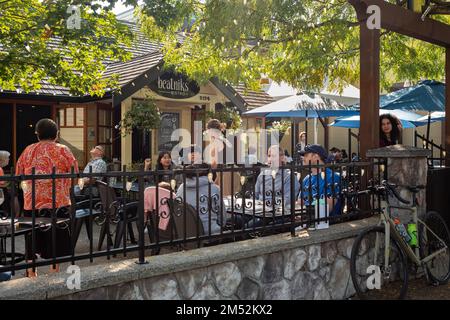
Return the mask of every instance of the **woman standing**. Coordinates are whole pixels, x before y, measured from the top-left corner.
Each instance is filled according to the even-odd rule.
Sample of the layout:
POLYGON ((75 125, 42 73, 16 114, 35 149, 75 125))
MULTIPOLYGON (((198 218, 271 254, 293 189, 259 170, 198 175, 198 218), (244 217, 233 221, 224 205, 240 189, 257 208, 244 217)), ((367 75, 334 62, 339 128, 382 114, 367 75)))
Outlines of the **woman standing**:
POLYGON ((299 137, 299 142, 295 147, 295 151, 293 155, 293 157, 294 161, 298 164, 301 164, 302 162, 302 157, 301 155, 304 150, 306 146, 306 140, 307 136, 306 132, 300 132, 299 137))
POLYGON ((401 123, 398 118, 391 114, 384 114, 380 116, 380 141, 379 146, 382 147, 398 144, 400 137, 402 128, 401 123))
MULTIPOLYGON (((16 175, 31 175, 34 168, 36 175, 50 175, 55 168, 56 174, 71 173, 72 169, 78 174, 78 166, 76 158, 67 146, 57 143, 58 127, 52 119, 41 119, 37 123, 35 128, 38 142, 27 146, 17 161, 16 175)), ((41 214, 46 217, 50 217, 54 208, 58 218, 69 218, 71 179, 67 178, 59 178, 54 180, 48 179, 41 179, 32 181, 27 180, 22 183, 22 187, 24 194, 24 217, 30 217, 34 214, 41 214)), ((35 253, 33 250, 31 233, 26 235, 26 250, 27 262, 33 261, 33 254, 40 254, 43 259, 51 259, 54 253, 56 257, 71 255, 71 242, 69 229, 55 228, 56 239, 52 238, 53 232, 46 232, 39 230, 36 234, 35 253), (52 243, 56 244, 54 249, 52 243)), ((36 271, 29 268, 25 274, 29 277, 36 277, 36 271)), ((59 272, 59 264, 51 266, 51 272, 59 272)))
MULTIPOLYGON (((217 119, 210 119, 206 126, 206 132, 210 139, 210 145, 207 146, 205 153, 205 162, 209 164, 213 170, 225 166, 228 157, 226 152, 234 152, 231 142, 225 138, 226 123, 222 123, 217 119)), ((232 179, 230 175, 238 173, 224 172, 220 174, 213 172, 213 180, 218 185, 223 184, 223 189, 222 191, 224 195, 230 195, 233 190, 237 190, 237 185, 233 187, 231 184, 232 179)), ((234 181, 238 182, 240 177, 236 176, 234 181)))
POLYGON ((217 119, 210 119, 206 125, 206 132, 210 139, 210 146, 207 150, 211 151, 205 155, 207 158, 206 160, 208 164, 210 164, 213 169, 217 168, 219 164, 225 163, 224 159, 225 157, 224 150, 225 146, 229 147, 231 145, 229 141, 225 139, 224 135, 226 127, 226 124, 222 123, 217 119))

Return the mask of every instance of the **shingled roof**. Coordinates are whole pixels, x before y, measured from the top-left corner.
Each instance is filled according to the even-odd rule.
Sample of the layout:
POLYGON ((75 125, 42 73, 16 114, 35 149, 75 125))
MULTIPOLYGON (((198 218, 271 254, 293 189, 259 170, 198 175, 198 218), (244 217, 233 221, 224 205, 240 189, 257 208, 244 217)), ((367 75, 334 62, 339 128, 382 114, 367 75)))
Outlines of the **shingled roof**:
POLYGON ((110 77, 114 74, 119 74, 119 86, 122 87, 132 81, 137 77, 148 71, 162 62, 162 55, 160 51, 154 51, 154 52, 145 54, 137 57, 125 62, 119 62, 108 65, 103 77, 110 77))
POLYGON ((239 86, 232 86, 235 90, 242 98, 245 101, 246 105, 246 109, 249 110, 268 104, 275 101, 275 99, 263 91, 255 91, 247 89, 243 86, 241 85, 237 85, 239 86))

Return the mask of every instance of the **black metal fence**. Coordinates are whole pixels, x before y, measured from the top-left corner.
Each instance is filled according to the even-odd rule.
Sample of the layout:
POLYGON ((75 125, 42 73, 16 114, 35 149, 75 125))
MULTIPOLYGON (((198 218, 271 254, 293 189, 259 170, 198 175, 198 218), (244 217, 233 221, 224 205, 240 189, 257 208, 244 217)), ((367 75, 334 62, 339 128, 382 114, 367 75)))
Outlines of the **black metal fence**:
POLYGON ((429 168, 438 167, 445 167, 446 150, 442 144, 436 144, 433 139, 427 139, 425 135, 421 135, 415 132, 414 139, 414 146, 416 147, 421 146, 425 149, 431 150, 431 156, 427 158, 429 168), (436 152, 439 153, 437 157, 435 156, 436 152), (418 140, 421 142, 418 144, 418 140))
POLYGON ((294 236, 298 230, 326 229, 329 225, 369 216, 374 212, 374 202, 358 193, 372 181, 382 181, 387 169, 383 160, 334 164, 285 165, 277 169, 263 166, 246 167, 233 165, 212 169, 207 166, 186 167, 167 171, 127 172, 125 166, 121 172, 95 173, 55 173, 39 175, 0 176, 0 185, 6 183, 0 196, 0 272, 14 271, 41 266, 84 260, 92 262, 98 257, 127 256, 128 252, 138 251, 138 263, 145 263, 145 257, 151 254, 158 254, 162 248, 187 249, 240 240, 282 232, 289 232, 294 236), (71 205, 57 207, 58 197, 66 186, 69 190, 71 205), (23 210, 23 194, 31 197, 31 210, 23 210), (90 242, 80 249, 80 237, 90 242), (89 183, 82 183, 82 178, 89 178, 89 183), (85 234, 80 234, 84 225, 86 230, 85 234), (47 196, 47 203, 40 198, 47 196))

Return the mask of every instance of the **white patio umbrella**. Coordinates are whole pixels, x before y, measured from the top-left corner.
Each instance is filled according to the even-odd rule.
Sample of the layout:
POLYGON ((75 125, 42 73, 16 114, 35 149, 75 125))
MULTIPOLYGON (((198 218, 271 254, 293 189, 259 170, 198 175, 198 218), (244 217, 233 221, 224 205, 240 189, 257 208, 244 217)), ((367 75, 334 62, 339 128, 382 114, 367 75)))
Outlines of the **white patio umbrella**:
MULTIPOLYGON (((439 112, 432 112, 431 115, 431 120, 432 122, 439 121, 444 121, 445 119, 445 112, 441 112, 437 111, 439 112)), ((426 115, 424 116, 419 118, 418 121, 420 121, 427 122, 429 117, 430 116, 426 115)))
MULTIPOLYGON (((271 103, 255 109, 246 112, 244 115, 255 116, 261 116, 269 118, 314 118, 314 142, 317 143, 317 119, 321 118, 353 115, 358 113, 358 110, 353 107, 348 107, 333 100, 322 96, 316 93, 300 93, 271 103)), ((293 135, 291 139, 296 139, 293 135)))
POLYGON ((347 107, 331 99, 323 97, 321 95, 314 93, 310 94, 302 93, 300 94, 294 95, 268 104, 258 108, 253 109, 244 113, 244 115, 262 116, 269 117, 295 117, 310 118, 352 115, 358 113, 357 109, 351 107, 347 107))

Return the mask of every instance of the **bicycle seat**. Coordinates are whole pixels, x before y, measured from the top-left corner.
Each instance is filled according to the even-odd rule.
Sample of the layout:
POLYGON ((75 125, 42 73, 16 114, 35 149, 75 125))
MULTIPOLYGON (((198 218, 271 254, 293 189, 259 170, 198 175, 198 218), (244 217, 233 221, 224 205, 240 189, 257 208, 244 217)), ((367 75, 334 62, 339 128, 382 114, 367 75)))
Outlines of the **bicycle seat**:
POLYGON ((410 192, 414 193, 418 193, 420 190, 425 189, 425 186, 423 185, 419 185, 415 186, 406 186, 406 187, 410 192))

